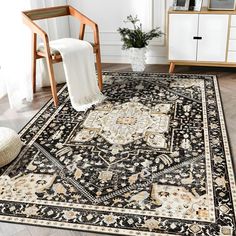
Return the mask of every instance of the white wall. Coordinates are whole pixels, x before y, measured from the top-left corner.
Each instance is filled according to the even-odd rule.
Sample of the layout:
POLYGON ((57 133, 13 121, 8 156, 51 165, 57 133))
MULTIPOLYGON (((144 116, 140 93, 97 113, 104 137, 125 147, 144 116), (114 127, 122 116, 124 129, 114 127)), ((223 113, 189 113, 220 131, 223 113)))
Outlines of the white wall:
MULTIPOLYGON (((92 19, 99 25, 102 56, 102 62, 119 63, 127 63, 129 62, 125 51, 121 51, 121 43, 119 34, 117 32, 118 27, 124 26, 123 20, 125 19, 127 15, 138 15, 143 24, 144 29, 148 30, 155 27, 160 27, 163 32, 167 33, 167 11, 172 4, 173 0, 79 0, 68 0, 67 2, 92 19)), ((147 63, 152 64, 163 64, 167 63, 167 52, 166 35, 161 39, 157 39, 152 41, 149 47, 147 63)), ((70 19, 70 29, 72 37, 78 37, 79 27, 78 22, 73 19, 70 19)), ((92 32, 88 30, 87 33, 87 40, 92 40, 92 32)), ((204 0, 203 6, 207 4, 207 0, 204 0)))

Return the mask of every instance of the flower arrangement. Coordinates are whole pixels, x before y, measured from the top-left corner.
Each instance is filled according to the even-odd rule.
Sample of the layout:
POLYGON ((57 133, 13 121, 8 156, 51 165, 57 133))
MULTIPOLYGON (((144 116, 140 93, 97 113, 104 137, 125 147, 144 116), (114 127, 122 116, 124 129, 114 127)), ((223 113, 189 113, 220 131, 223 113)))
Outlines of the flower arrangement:
POLYGON ((137 15, 134 17, 130 14, 124 22, 126 23, 130 23, 133 25, 133 29, 125 28, 118 28, 118 32, 119 32, 121 36, 121 40, 123 43, 122 49, 139 48, 143 48, 147 46, 148 46, 150 40, 161 37, 163 34, 159 27, 153 29, 148 32, 144 32, 142 28, 142 24, 141 24, 139 19, 138 19, 137 15))

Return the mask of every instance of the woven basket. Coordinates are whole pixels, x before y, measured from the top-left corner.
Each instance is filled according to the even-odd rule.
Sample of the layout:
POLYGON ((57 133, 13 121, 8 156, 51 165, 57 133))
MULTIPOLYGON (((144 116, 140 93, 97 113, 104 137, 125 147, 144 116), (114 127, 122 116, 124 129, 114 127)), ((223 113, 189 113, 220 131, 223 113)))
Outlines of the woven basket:
POLYGON ((20 151, 22 147, 22 143, 20 138, 18 134, 13 130, 8 128, 2 127, 0 127, 0 167, 4 166, 8 164, 14 159, 16 158, 20 151))

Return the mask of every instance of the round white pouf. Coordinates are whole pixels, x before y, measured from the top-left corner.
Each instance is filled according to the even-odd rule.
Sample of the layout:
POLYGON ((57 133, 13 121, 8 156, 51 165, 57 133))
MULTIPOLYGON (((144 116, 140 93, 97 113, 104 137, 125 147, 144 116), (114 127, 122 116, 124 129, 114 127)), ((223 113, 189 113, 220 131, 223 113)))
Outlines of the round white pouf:
POLYGON ((14 159, 16 158, 20 151, 22 146, 23 145, 19 136, 14 130, 8 128, 2 127, 0 127, 0 167, 4 166, 8 164, 14 159))

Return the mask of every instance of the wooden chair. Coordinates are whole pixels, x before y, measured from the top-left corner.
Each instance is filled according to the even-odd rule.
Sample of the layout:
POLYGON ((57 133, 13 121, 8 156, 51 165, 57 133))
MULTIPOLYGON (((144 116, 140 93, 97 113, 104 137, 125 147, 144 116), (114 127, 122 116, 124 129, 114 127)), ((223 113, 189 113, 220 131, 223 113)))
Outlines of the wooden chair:
POLYGON ((101 58, 100 51, 99 34, 98 25, 87 17, 69 5, 64 6, 53 7, 37 9, 22 12, 23 18, 24 23, 29 26, 32 32, 32 77, 33 91, 35 94, 36 88, 36 59, 46 58, 47 66, 48 68, 52 94, 55 106, 59 105, 58 104, 58 100, 55 80, 53 68, 53 63, 57 63, 62 61, 62 58, 59 52, 51 52, 49 45, 49 39, 47 33, 38 26, 34 21, 44 19, 70 15, 76 18, 80 21, 80 26, 79 39, 82 40, 84 39, 85 29, 86 25, 90 26, 93 30, 94 36, 94 42, 92 45, 94 49, 94 53, 96 54, 96 60, 98 79, 98 84, 101 91, 102 89, 102 75, 101 58), (37 50, 37 34, 43 40, 44 50, 37 50))

